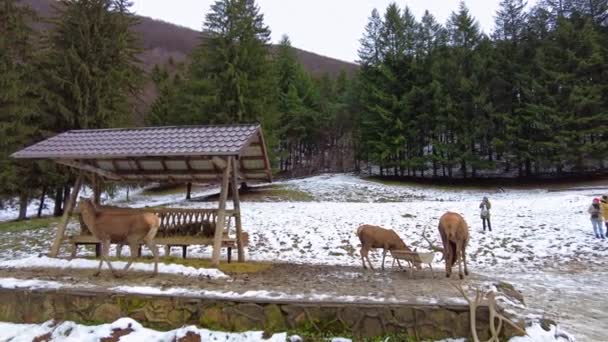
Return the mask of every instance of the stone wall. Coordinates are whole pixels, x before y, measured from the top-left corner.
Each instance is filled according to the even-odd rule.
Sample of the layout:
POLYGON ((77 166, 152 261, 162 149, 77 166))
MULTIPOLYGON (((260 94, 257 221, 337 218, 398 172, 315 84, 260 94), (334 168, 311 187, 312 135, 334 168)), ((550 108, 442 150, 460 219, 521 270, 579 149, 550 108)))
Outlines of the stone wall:
MULTIPOLYGON (((121 317, 130 317, 151 328, 162 330, 174 329, 186 325, 193 325, 214 330, 231 331, 263 330, 267 332, 302 331, 310 332, 321 331, 337 335, 346 334, 356 336, 371 337, 397 333, 406 333, 416 339, 440 339, 452 337, 466 337, 470 335, 468 305, 438 305, 331 303, 312 303, 277 301, 225 300, 202 298, 155 296, 67 290, 14 290, 0 289, 0 321, 22 323, 41 323, 51 319, 73 321, 85 324, 109 323, 121 317)), ((477 313, 477 326, 480 339, 488 339, 488 307, 479 307, 477 313)), ((513 330, 506 330, 506 338, 514 334, 513 330)))

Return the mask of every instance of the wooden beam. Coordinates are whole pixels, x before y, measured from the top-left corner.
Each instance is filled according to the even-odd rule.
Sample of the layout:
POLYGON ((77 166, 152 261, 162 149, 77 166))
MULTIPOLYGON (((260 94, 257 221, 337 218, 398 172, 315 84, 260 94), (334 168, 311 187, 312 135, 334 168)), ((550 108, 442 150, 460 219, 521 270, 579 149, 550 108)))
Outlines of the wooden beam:
POLYGON ((218 171, 212 170, 191 170, 193 171, 185 170, 170 170, 166 171, 162 170, 155 170, 127 171, 123 170, 115 174, 122 177, 127 176, 140 176, 144 177, 149 176, 185 176, 208 175, 213 175, 215 176, 222 173, 219 169, 218 171))
POLYGON ((60 164, 79 169, 85 171, 95 173, 109 179, 118 180, 122 180, 122 177, 115 173, 114 172, 95 167, 91 165, 76 161, 70 160, 56 160, 57 163, 60 164))
POLYGON ((267 169, 265 168, 242 168, 242 170, 244 173, 253 172, 257 172, 266 173, 267 169))
POLYGON ((163 160, 168 161, 182 161, 186 159, 193 161, 209 161, 215 157, 209 156, 185 156, 181 157, 169 156, 158 156, 156 157, 141 157, 127 158, 123 157, 117 158, 100 158, 95 160, 99 162, 110 162, 114 161, 121 162, 128 162, 134 159, 139 159, 145 161, 159 161, 163 160))
POLYGON ((244 250, 243 246, 242 235, 242 225, 240 209, 240 202, 237 177, 238 167, 235 159, 232 156, 230 159, 233 165, 233 168, 231 180, 231 186, 233 199, 233 203, 235 215, 236 234, 237 244, 238 258, 238 262, 245 262, 244 250))
POLYGON ((266 169, 266 173, 270 182, 272 182, 272 177, 269 159, 268 160, 268 155, 264 138, 261 127, 260 128, 258 132, 259 138, 259 140, 261 144, 264 161, 264 165, 266 169))
POLYGON ((94 173, 92 176, 93 197, 93 203, 96 205, 100 205, 100 198, 101 194, 100 191, 101 187, 100 180, 97 174, 94 173))
POLYGON ((52 257, 56 257, 59 253, 60 248, 65 236, 65 231, 70 217, 72 213, 75 206, 76 200, 81 189, 84 178, 83 172, 80 172, 75 183, 71 194, 58 227, 56 236, 50 251, 49 256, 52 257))
POLYGON ((264 157, 262 156, 241 156, 240 159, 243 160, 262 160, 263 162, 264 157))
POLYGON ((227 162, 223 159, 217 157, 213 157, 212 160, 212 162, 218 169, 223 170, 227 167, 227 162))
POLYGON ((225 223, 226 209, 226 202, 227 198, 230 168, 230 160, 229 158, 223 171, 222 178, 218 212, 217 217, 216 227, 214 239, 214 245, 212 253, 212 266, 216 267, 219 266, 219 263, 221 248, 222 237, 225 223))

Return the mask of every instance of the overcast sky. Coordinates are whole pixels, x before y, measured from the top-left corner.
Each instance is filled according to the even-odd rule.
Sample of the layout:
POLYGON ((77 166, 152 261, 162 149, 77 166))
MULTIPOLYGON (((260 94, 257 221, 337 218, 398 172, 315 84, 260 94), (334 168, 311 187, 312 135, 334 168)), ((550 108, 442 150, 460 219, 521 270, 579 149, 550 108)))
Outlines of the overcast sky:
MULTIPOLYGON (((287 34, 295 47, 327 56, 347 61, 356 61, 360 38, 372 10, 376 8, 383 14, 391 0, 258 0, 257 2, 265 16, 265 21, 272 31, 272 42, 278 42, 283 34, 287 34)), ((133 10, 138 14, 201 30, 205 15, 214 0, 134 0, 133 10)), ((395 2, 402 8, 407 4, 419 20, 426 8, 442 23, 445 23, 451 12, 457 10, 460 0, 408 0, 395 2)), ((499 0, 467 0, 466 4, 484 31, 489 34, 493 29, 493 23, 499 0)), ((537 0, 528 0, 529 5, 535 4, 537 0)))

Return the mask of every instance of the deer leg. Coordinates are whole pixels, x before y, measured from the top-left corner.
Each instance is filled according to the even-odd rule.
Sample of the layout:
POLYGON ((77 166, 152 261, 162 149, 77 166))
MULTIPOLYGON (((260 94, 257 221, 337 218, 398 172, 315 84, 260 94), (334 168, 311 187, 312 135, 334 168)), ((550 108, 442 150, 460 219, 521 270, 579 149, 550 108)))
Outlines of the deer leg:
POLYGON ((449 242, 445 244, 444 248, 447 256, 445 261, 446 261, 445 267, 446 269, 446 277, 449 278, 450 278, 451 274, 451 270, 452 260, 453 254, 450 247, 450 243, 449 242))
POLYGON ((98 276, 100 275, 104 260, 103 253, 105 241, 103 240, 104 239, 100 240, 100 250, 99 259, 100 257, 99 264, 97 270, 94 274, 94 276, 98 276))
POLYGON ((462 247, 461 243, 457 243, 456 246, 456 262, 458 262, 459 274, 459 278, 461 279, 465 278, 464 277, 462 270, 462 259, 461 255, 462 251, 462 247))
POLYGON ((365 264, 365 260, 366 258, 370 268, 370 269, 374 269, 369 259, 369 249, 364 247, 362 247, 361 250, 361 255, 364 269, 366 269, 367 268, 365 264))
POLYGON ((110 240, 108 239, 107 239, 102 241, 101 255, 102 261, 105 261, 108 266, 110 270, 110 271, 114 277, 119 277, 120 275, 116 273, 116 272, 110 262, 109 259, 110 240))
POLYGON ((467 269, 466 254, 466 248, 464 245, 462 248, 462 257, 464 265, 464 273, 467 277, 469 275, 468 268, 467 269))
POLYGON ((365 269, 367 268, 365 264, 365 257, 367 253, 367 250, 363 247, 361 247, 360 253, 362 261, 363 268, 365 269))
POLYGON ((386 255, 387 254, 387 250, 386 248, 384 249, 383 250, 382 263, 381 268, 384 272, 384 267, 386 255))
POLYGON ((154 244, 154 242, 148 239, 146 239, 144 240, 148 248, 152 251, 154 258, 154 269, 153 276, 156 276, 158 272, 158 250, 156 244, 154 244))
POLYGON ((126 272, 130 267, 137 256, 138 256, 139 244, 137 241, 129 241, 128 243, 130 251, 130 256, 129 260, 123 269, 123 272, 126 272))
POLYGON ((123 244, 117 244, 116 251, 116 255, 119 259, 121 257, 123 244))

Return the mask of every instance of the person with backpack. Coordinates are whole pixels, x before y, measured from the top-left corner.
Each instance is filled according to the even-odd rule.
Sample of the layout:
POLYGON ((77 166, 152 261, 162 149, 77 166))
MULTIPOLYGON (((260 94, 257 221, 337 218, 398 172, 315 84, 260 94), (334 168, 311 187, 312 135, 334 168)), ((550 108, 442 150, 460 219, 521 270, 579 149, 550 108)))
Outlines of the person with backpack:
POLYGON ((594 198, 592 203, 588 210, 596 238, 606 239, 603 233, 602 221, 603 223, 602 216, 602 211, 600 205, 600 198, 594 198))
POLYGON ((483 196, 483 200, 479 206, 480 210, 480 216, 482 220, 483 226, 483 231, 487 230, 486 229, 486 223, 487 221, 487 225, 490 232, 492 231, 490 219, 490 214, 491 204, 488 198, 483 196))

